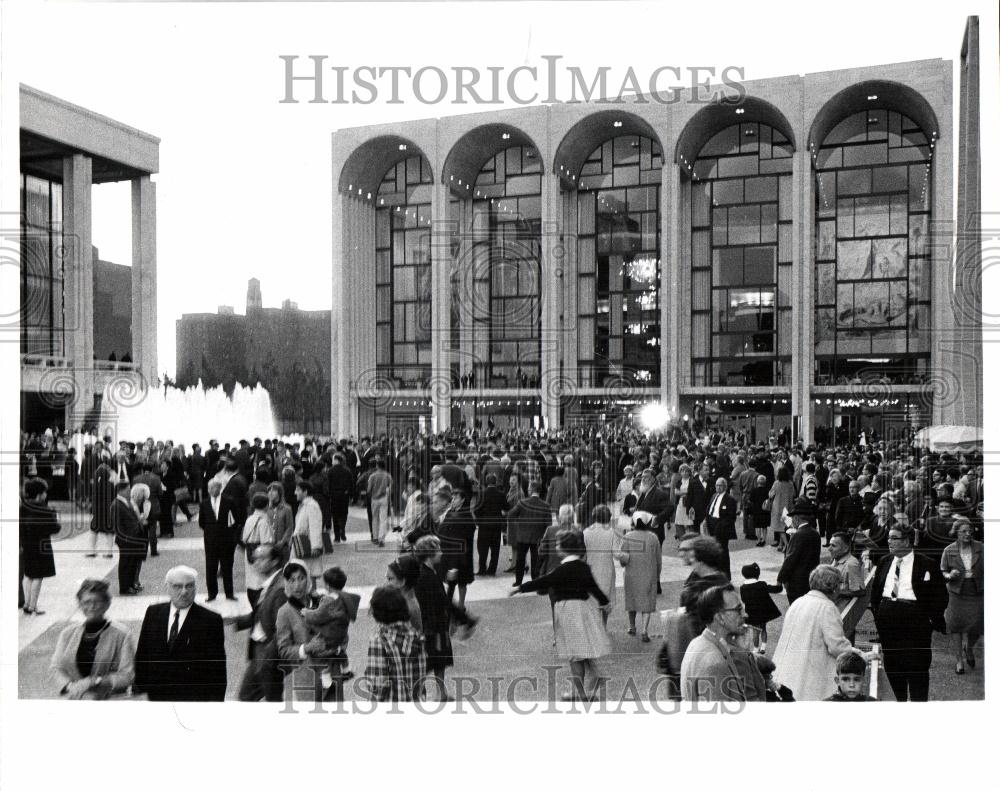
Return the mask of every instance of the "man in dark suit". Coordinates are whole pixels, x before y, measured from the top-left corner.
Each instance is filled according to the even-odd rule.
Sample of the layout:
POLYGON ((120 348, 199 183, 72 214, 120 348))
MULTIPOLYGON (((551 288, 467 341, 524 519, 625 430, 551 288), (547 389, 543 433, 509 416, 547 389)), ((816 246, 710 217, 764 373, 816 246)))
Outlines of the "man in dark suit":
POLYGON ((530 555, 530 567, 532 580, 539 576, 539 546, 545 531, 552 522, 552 512, 549 506, 541 496, 541 481, 535 481, 529 487, 529 497, 522 500, 508 512, 508 519, 515 524, 516 543, 514 543, 515 563, 515 580, 513 587, 519 586, 523 580, 525 569, 525 560, 530 555))
POLYGON ((928 701, 929 669, 932 657, 931 642, 932 631, 945 632, 944 612, 947 602, 947 590, 938 562, 913 550, 913 531, 907 528, 892 526, 888 535, 890 553, 879 562, 872 585, 870 607, 874 616, 883 651, 885 671, 897 701, 928 701))
POLYGON ((202 498, 207 496, 206 482, 207 460, 201 451, 201 447, 198 443, 192 444, 192 453, 187 460, 187 473, 190 480, 191 492, 192 498, 202 498))
POLYGON ((705 463, 701 466, 698 476, 692 477, 689 483, 686 499, 687 507, 694 510, 694 529, 698 529, 706 518, 706 514, 711 498, 711 493, 714 487, 711 483, 711 472, 709 464, 705 463))
POLYGON ((600 480, 603 468, 600 462, 594 462, 590 472, 584 472, 580 478, 584 488, 577 504, 577 512, 580 526, 586 527, 591 524, 591 515, 594 508, 604 503, 606 499, 600 480))
POLYGON ((706 514, 708 534, 716 539, 721 549, 720 570, 726 574, 727 578, 731 580, 731 567, 729 547, 729 542, 737 538, 735 526, 737 511, 737 502, 728 492, 728 481, 726 477, 718 477, 715 484, 715 494, 709 504, 706 514))
POLYGON ((485 476, 486 486, 473 513, 478 526, 477 548, 478 552, 478 575, 496 575, 501 543, 501 535, 505 522, 503 511, 507 508, 506 497, 497 484, 497 476, 491 473, 485 476))
POLYGON ((859 481, 857 479, 850 481, 848 487, 849 494, 838 501, 835 506, 834 521, 837 531, 846 532, 851 536, 866 520, 868 515, 860 491, 861 487, 859 481))
POLYGON ((146 693, 151 701, 224 701, 227 681, 223 625, 222 616, 194 603, 197 575, 196 570, 180 565, 167 571, 166 582, 170 602, 152 605, 147 609, 138 640, 135 658, 135 687, 146 693))
POLYGON ((451 599, 457 585, 459 592, 459 606, 464 608, 467 586, 473 580, 473 548, 476 527, 468 503, 468 492, 461 489, 454 489, 450 506, 439 524, 437 531, 442 550, 442 557, 439 569, 440 576, 447 581, 448 598, 451 599), (448 576, 453 570, 458 574, 453 579, 448 576))
POLYGON ((110 522, 120 554, 118 567, 119 589, 121 595, 130 595, 138 593, 141 589, 137 583, 142 563, 146 556, 146 536, 129 499, 130 487, 128 481, 121 481, 115 484, 115 498, 110 507, 110 522))
POLYGON ((238 692, 239 700, 246 702, 260 701, 279 702, 283 699, 283 674, 279 665, 280 657, 276 642, 276 625, 277 613, 287 600, 284 590, 284 582, 281 573, 284 558, 282 549, 276 545, 262 544, 254 551, 253 562, 254 566, 264 579, 261 594, 252 613, 240 616, 234 620, 236 630, 252 629, 248 645, 248 663, 238 692))
POLYGON ((211 439, 209 445, 209 449, 206 453, 205 457, 206 461, 206 478, 213 478, 219 471, 220 453, 218 440, 211 439))
POLYGON ((250 450, 249 443, 244 439, 239 440, 239 449, 234 452, 232 457, 236 464, 238 472, 242 475, 247 482, 251 481, 253 476, 253 456, 250 450))
POLYGON ((328 471, 328 483, 330 499, 331 516, 335 542, 346 541, 346 527, 349 507, 355 486, 354 477, 348 467, 345 455, 339 452, 334 454, 332 464, 328 471))
POLYGON ((220 520, 232 529, 234 536, 234 544, 236 537, 241 537, 244 524, 248 515, 249 500, 248 495, 248 480, 239 472, 237 463, 232 459, 227 459, 222 481, 220 520))
POLYGON ((208 593, 207 601, 212 601, 218 596, 218 574, 221 566, 224 591, 227 599, 235 600, 233 580, 233 564, 235 549, 233 529, 226 524, 226 517, 222 507, 222 482, 214 479, 208 483, 209 496, 201 502, 198 515, 198 523, 203 532, 203 539, 206 567, 206 585, 208 593))
POLYGON ((821 540, 815 525, 815 508, 806 497, 798 497, 787 514, 797 523, 796 533, 790 539, 783 564, 777 576, 777 582, 783 585, 790 604, 809 591, 809 575, 820 564, 821 540))

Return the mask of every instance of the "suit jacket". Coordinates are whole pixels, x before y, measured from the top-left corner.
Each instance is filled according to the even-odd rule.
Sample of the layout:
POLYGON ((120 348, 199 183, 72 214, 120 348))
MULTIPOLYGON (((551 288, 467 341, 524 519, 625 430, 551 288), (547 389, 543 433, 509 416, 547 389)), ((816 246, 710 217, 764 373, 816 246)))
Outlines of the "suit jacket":
MULTIPOLYGON (((937 563, 925 555, 915 552, 912 570, 911 583, 919 608, 934 631, 945 632, 944 611, 947 605, 947 592, 941 571, 937 563)), ((870 606, 873 615, 877 618, 888 573, 893 561, 894 556, 890 554, 882 558, 878 564, 872 586, 870 606)))
POLYGON ((808 580, 810 573, 820 564, 821 544, 819 533, 811 524, 803 524, 790 539, 785 558, 777 577, 777 581, 784 586, 790 601, 810 591, 808 580))
POLYGON ((138 641, 135 662, 135 687, 148 694, 150 701, 224 701, 227 682, 223 622, 220 615, 197 604, 192 605, 172 647, 167 646, 168 639, 170 603, 153 604, 147 609, 138 641))
POLYGON ((721 541, 737 539, 735 524, 738 507, 736 500, 727 493, 722 495, 722 499, 719 509, 719 519, 710 515, 710 508, 715 496, 709 502, 709 506, 706 512, 708 524, 708 534, 721 541))
POLYGON ((860 527, 867 517, 863 499, 859 496, 855 497, 849 495, 837 501, 834 521, 837 529, 850 531, 860 527))
POLYGON ((695 518, 694 523, 697 527, 705 519, 707 510, 710 503, 712 495, 702 482, 700 476, 693 476, 690 480, 684 504, 685 507, 694 509, 695 513, 695 518))
POLYGON ((219 515, 217 519, 212 507, 211 497, 207 497, 202 499, 199 509, 198 518, 198 524, 203 531, 205 539, 224 539, 231 540, 235 538, 233 530, 228 528, 226 514, 221 496, 219 504, 219 515))
POLYGON ((591 513, 596 506, 602 504, 605 500, 605 493, 599 482, 591 481, 584 490, 577 505, 579 516, 579 523, 585 526, 589 525, 591 521, 591 513))
POLYGON ((509 529, 514 528, 514 537, 508 536, 508 540, 512 545, 521 544, 539 544, 546 530, 552 522, 552 512, 548 504, 538 496, 533 496, 523 499, 508 512, 508 517, 510 524, 509 529))
MULTIPOLYGON (((265 659, 278 660, 278 651, 275 641, 277 617, 278 612, 287 601, 282 574, 278 572, 267 587, 263 590, 254 611, 240 616, 235 620, 235 627, 238 631, 252 628, 255 624, 259 623, 267 640, 263 644, 265 659)), ((248 643, 248 657, 251 647, 248 643)))
POLYGON ((239 473, 232 476, 221 492, 221 501, 219 519, 222 525, 228 526, 230 514, 233 522, 232 529, 235 538, 242 534, 242 529, 248 514, 248 487, 245 478, 239 473))
POLYGON ((458 582, 463 583, 471 582, 474 576, 473 565, 473 550, 476 527, 467 504, 458 509, 450 509, 438 527, 437 533, 441 544, 442 556, 438 572, 443 580, 448 570, 458 569, 458 582))
POLYGON ((656 484, 652 489, 639 496, 633 511, 646 511, 656 516, 655 525, 660 526, 670 521, 673 509, 669 492, 656 484))
POLYGON ((747 701, 748 697, 746 681, 733 657, 732 650, 707 629, 702 634, 692 640, 685 651, 681 667, 681 698, 686 701, 747 701))
POLYGON ((146 534, 139 522, 138 517, 131 505, 124 503, 116 496, 110 507, 110 516, 111 526, 115 536, 115 542, 122 553, 140 555, 145 557, 147 542, 146 534))
POLYGON ((472 513, 480 530, 501 530, 505 525, 503 512, 507 507, 506 497, 499 487, 494 485, 485 488, 476 507, 472 513))

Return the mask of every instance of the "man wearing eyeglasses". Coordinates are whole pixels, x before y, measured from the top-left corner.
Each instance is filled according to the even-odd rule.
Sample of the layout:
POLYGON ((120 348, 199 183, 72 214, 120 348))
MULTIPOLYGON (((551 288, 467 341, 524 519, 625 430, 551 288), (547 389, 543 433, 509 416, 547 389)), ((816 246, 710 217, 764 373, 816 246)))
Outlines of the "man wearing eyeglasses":
POLYGON ((702 622, 707 624, 703 632, 690 643, 685 652, 681 668, 681 694, 684 701, 729 701, 740 702, 762 699, 756 692, 762 685, 753 683, 746 675, 752 666, 735 658, 732 642, 745 631, 743 605, 738 594, 731 584, 709 588, 698 597, 698 613, 702 622))
POLYGON ((873 582, 870 605, 882 645, 886 674, 897 701, 928 701, 932 631, 945 632, 943 615, 947 602, 946 588, 939 566, 927 556, 913 552, 913 530, 893 526, 888 533, 889 554, 879 562, 873 582))

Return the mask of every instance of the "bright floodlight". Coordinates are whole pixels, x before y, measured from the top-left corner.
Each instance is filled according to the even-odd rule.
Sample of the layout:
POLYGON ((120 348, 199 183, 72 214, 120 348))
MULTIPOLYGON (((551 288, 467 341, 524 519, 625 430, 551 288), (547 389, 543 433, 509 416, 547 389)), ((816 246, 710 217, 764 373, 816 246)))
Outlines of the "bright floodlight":
POLYGON ((647 430, 654 431, 660 430, 668 423, 669 417, 669 412, 668 408, 658 403, 653 403, 643 407, 640 413, 640 418, 647 430))

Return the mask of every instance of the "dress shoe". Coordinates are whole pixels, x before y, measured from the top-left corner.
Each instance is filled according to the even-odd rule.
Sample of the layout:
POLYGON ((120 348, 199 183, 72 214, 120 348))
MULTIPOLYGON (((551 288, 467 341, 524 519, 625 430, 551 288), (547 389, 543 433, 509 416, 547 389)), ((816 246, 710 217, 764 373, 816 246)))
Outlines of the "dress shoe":
POLYGON ((89 558, 95 558, 97 557, 96 553, 88 553, 84 555, 84 557, 89 558))
POLYGON ((205 600, 206 602, 210 602, 214 601, 217 597, 216 595, 209 595, 211 596, 207 596, 205 600))
POLYGON ((113 554, 111 553, 107 553, 103 555, 103 557, 109 559, 113 558, 113 554))
POLYGON ((649 636, 648 633, 644 632, 641 636, 641 641, 644 643, 648 643, 651 641, 649 636))
POLYGON ((238 600, 237 597, 233 596, 226 596, 226 599, 229 601, 236 601, 238 600))
POLYGON ((151 557, 158 557, 160 553, 157 551, 151 551, 150 554, 151 557))
POLYGON ((633 636, 637 633, 636 632, 635 628, 630 628, 628 629, 627 630, 627 634, 633 636))

